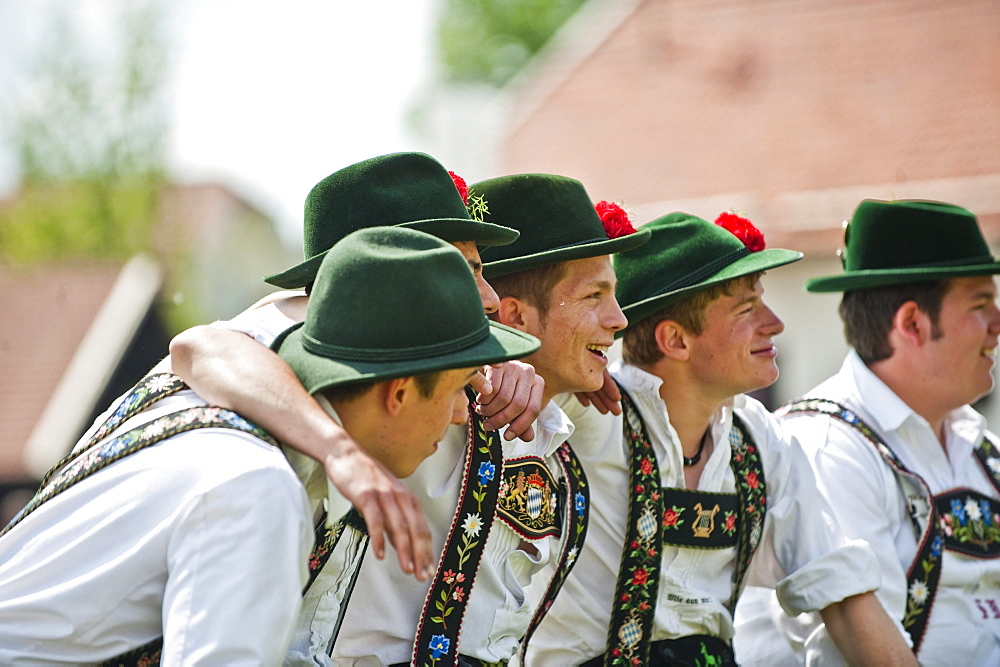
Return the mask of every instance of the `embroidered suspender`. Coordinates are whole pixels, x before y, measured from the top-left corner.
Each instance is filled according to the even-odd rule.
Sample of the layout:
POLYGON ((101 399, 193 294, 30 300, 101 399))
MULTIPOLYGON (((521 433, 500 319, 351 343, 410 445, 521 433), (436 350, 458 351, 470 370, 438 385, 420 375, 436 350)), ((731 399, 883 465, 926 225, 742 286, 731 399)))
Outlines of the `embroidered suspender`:
POLYGON ((664 529, 666 522, 661 495, 661 479, 655 455, 638 411, 623 387, 619 386, 624 417, 623 430, 630 450, 630 497, 624 547, 614 598, 604 661, 605 665, 648 664, 650 640, 655 613, 664 529))
POLYGON ((549 610, 575 564, 576 559, 584 545, 589 519, 589 487, 583 467, 569 443, 565 442, 557 449, 556 454, 563 472, 563 480, 560 484, 561 490, 565 490, 567 500, 565 514, 565 526, 563 544, 556 570, 530 622, 524 638, 521 643, 521 655, 526 655, 529 641, 549 610))
POLYGON ((427 594, 414 642, 412 665, 436 665, 444 655, 453 655, 447 664, 458 664, 457 646, 469 597, 495 515, 501 476, 496 468, 504 466, 502 444, 498 431, 485 431, 482 417, 476 412, 474 396, 470 390, 469 419, 470 437, 458 506, 444 546, 438 568, 427 594))
MULTIPOLYGON (((230 411, 215 407, 192 407, 162 416, 124 433, 108 439, 99 446, 95 446, 125 421, 159 400, 187 387, 179 378, 169 374, 157 374, 145 377, 129 392, 112 415, 97 430, 84 448, 70 454, 54 466, 43 478, 39 490, 29 502, 0 533, 1 537, 44 503, 100 470, 129 455, 179 433, 201 428, 227 428, 243 431, 277 446, 277 442, 264 430, 230 411)), ((158 638, 102 664, 123 667, 142 664, 151 667, 159 664, 162 650, 162 638, 158 638)))
POLYGON ((908 470, 891 450, 878 433, 867 424, 855 413, 846 407, 832 400, 807 398, 796 401, 783 408, 777 413, 781 416, 802 413, 815 413, 824 414, 843 422, 857 431, 873 445, 895 474, 921 489, 929 500, 927 526, 922 530, 914 505, 908 504, 912 525, 919 539, 916 555, 907 572, 907 594, 906 607, 902 623, 911 636, 914 655, 919 651, 933 604, 941 574, 941 558, 944 541, 944 531, 939 522, 938 510, 933 501, 934 497, 926 483, 920 476, 908 470))
POLYGON ((736 493, 741 511, 738 512, 736 565, 733 576, 733 594, 728 607, 731 614, 743 589, 744 580, 754 554, 760 542, 766 513, 766 485, 763 467, 759 452, 742 420, 734 413, 732 419, 733 423, 729 433, 731 451, 730 466, 735 476, 736 484, 736 493))
MULTIPOLYGON (((672 533, 683 523, 683 507, 674 506, 665 510, 665 495, 679 490, 662 488, 656 457, 637 409, 625 390, 619 386, 622 396, 623 428, 630 452, 630 500, 624 549, 617 582, 604 661, 605 665, 647 664, 656 603, 663 544, 677 542, 672 533)), ((759 452, 741 420, 734 414, 729 436, 731 451, 730 466, 735 478, 736 494, 735 510, 724 514, 721 543, 703 543, 701 548, 722 548, 732 545, 732 534, 735 530, 736 554, 730 610, 734 607, 742 589, 745 575, 761 537, 766 508, 766 486, 759 452)), ((706 512, 699 502, 691 527, 694 537, 709 539, 715 524, 701 525, 706 521, 713 522, 715 511, 706 512)), ((720 494, 697 493, 691 498, 706 499, 720 494)), ((714 503, 716 510, 725 502, 714 503)))

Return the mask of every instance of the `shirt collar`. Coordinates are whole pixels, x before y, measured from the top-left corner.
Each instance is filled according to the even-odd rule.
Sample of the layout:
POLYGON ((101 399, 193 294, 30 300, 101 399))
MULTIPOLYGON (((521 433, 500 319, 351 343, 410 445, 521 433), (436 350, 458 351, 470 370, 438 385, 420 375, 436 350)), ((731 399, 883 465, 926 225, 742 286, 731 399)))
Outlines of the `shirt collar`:
MULTIPOLYGON (((845 360, 841 372, 847 381, 853 383, 852 394, 862 398, 865 403, 879 407, 868 411, 877 428, 883 432, 895 431, 911 418, 918 421, 922 426, 929 428, 928 422, 913 410, 865 365, 856 352, 852 349, 845 360)), ((976 443, 981 438, 986 426, 985 418, 969 406, 962 406, 946 415, 946 423, 953 432, 960 433, 963 438, 976 443)))

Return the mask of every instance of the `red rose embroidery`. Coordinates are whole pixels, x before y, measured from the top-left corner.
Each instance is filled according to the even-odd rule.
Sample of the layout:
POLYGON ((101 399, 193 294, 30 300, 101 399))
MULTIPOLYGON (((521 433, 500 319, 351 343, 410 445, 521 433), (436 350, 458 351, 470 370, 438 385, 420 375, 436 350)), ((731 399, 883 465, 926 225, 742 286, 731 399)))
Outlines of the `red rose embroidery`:
POLYGON ((651 461, 647 458, 643 458, 640 465, 641 466, 641 470, 644 475, 649 475, 652 471, 652 465, 651 461))
POLYGON ((648 574, 647 570, 641 568, 633 574, 632 584, 636 586, 641 586, 646 584, 648 580, 648 574))
POLYGON ((727 532, 731 532, 735 528, 736 518, 736 514, 727 514, 725 521, 724 528, 727 532))
POLYGON ((673 509, 667 509, 664 513, 664 517, 663 522, 665 526, 673 526, 677 524, 678 516, 677 512, 673 509))
POLYGON ((605 201, 601 201, 596 204, 595 208, 601 220, 608 238, 612 239, 635 233, 635 229, 630 221, 628 213, 617 203, 605 201))
POLYGON ((756 252, 765 249, 766 245, 763 233, 748 219, 731 212, 724 212, 717 217, 715 223, 734 234, 752 252, 756 252))
POLYGON ((759 481, 757 476, 754 471, 749 471, 746 476, 746 481, 749 486, 754 489, 757 489, 759 485, 759 481))
POLYGON ((464 204, 468 205, 469 190, 466 182, 462 177, 451 171, 449 173, 462 199, 464 204))

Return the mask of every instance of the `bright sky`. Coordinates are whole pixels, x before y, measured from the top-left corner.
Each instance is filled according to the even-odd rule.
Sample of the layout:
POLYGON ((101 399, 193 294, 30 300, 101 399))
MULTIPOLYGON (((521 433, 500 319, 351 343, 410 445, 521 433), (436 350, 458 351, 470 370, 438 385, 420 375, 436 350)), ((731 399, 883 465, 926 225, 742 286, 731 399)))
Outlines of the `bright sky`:
MULTIPOLYGON (((175 179, 185 182, 212 180, 228 185, 279 222, 290 239, 299 237, 303 201, 311 186, 334 170, 370 156, 401 150, 431 150, 407 131, 405 116, 419 88, 429 82, 432 54, 431 31, 438 0, 211 0, 160 0, 169 13, 172 63, 170 165, 175 179)), ((32 44, 46 37, 46 12, 71 12, 98 45, 113 9, 130 0, 7 0, 0 3, 0 90, 19 89, 11 81, 23 83, 23 57, 32 44)), ((14 183, 11 156, 0 143, 0 190, 9 190, 14 183)))

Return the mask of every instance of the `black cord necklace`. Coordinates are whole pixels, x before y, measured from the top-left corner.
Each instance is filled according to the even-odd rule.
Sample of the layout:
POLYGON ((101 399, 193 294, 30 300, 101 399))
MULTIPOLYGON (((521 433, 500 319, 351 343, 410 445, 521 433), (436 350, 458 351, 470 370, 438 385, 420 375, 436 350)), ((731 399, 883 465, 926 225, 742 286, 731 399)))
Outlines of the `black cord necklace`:
POLYGON ((684 467, 690 467, 696 465, 701 459, 701 457, 708 439, 708 432, 707 430, 701 441, 697 452, 690 458, 682 455, 683 463, 684 467))

